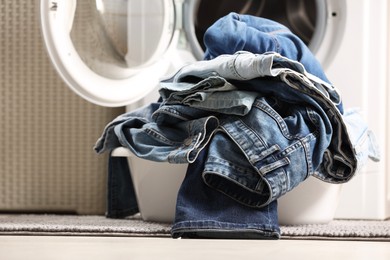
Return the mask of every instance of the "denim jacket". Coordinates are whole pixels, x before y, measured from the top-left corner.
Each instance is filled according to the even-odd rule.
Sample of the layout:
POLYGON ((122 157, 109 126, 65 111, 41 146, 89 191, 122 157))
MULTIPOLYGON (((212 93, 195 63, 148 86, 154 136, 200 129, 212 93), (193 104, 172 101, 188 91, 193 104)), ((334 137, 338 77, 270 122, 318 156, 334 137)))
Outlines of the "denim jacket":
MULTIPOLYGON (((344 117, 336 107, 340 100, 337 91, 327 83, 307 73, 299 63, 286 59, 275 53, 257 54, 239 52, 233 55, 222 55, 210 61, 198 62, 185 67, 174 76, 172 82, 178 81, 199 79, 195 85, 204 78, 217 75, 233 82, 236 87, 257 92, 257 97, 249 113, 243 116, 221 114, 180 104, 164 102, 159 106, 155 104, 121 116, 109 124, 96 146, 96 152, 102 152, 120 145, 127 147, 139 157, 157 161, 168 161, 174 163, 190 163, 194 161, 201 150, 210 143, 209 158, 205 165, 204 179, 206 183, 248 206, 263 207, 292 189, 311 175, 328 182, 339 183, 348 181, 366 161, 368 157, 378 160, 377 151, 372 142, 371 135, 363 121, 355 112, 348 112, 344 117)), ((214 106, 219 106, 217 101, 214 106)))

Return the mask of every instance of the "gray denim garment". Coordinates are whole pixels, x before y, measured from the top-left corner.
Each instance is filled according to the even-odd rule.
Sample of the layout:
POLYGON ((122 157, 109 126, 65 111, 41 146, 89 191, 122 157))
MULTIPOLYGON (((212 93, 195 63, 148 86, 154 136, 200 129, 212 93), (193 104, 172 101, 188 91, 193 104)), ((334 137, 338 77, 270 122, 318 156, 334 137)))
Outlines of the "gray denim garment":
POLYGON ((152 103, 134 111, 120 115, 106 126, 102 135, 98 140, 94 148, 97 153, 101 153, 119 147, 125 147, 129 149, 137 156, 145 159, 159 162, 182 163, 190 163, 195 161, 200 151, 208 144, 214 133, 218 129, 219 121, 217 117, 206 111, 180 105, 171 105, 169 106, 158 103, 152 103))
MULTIPOLYGON (((192 75, 200 79, 216 74, 228 80, 235 80, 236 85, 252 85, 260 97, 254 102, 256 109, 252 109, 246 117, 221 115, 179 104, 170 105, 163 102, 161 106, 150 111, 146 108, 127 115, 127 120, 113 121, 107 129, 113 129, 120 144, 132 150, 137 156, 156 161, 168 161, 174 163, 184 163, 194 161, 201 149, 209 143, 213 152, 209 155, 210 162, 206 162, 206 172, 211 168, 212 175, 204 173, 205 181, 210 185, 244 204, 255 207, 262 207, 289 191, 310 175, 328 182, 339 183, 348 181, 370 157, 375 160, 379 159, 376 148, 373 144, 372 135, 358 114, 349 111, 344 117, 336 107, 340 100, 336 90, 332 86, 313 76, 307 77, 303 67, 302 74, 290 68, 299 69, 299 63, 284 58, 277 54, 254 54, 246 52, 240 52, 234 55, 223 55, 211 61, 204 61, 193 64, 195 69, 191 71, 191 65, 185 67, 174 76, 179 80, 192 75), (281 106, 285 111, 287 105, 295 120, 284 119, 276 109, 275 100, 267 98, 270 93, 282 101, 281 106), (279 85, 265 84, 262 89, 258 87, 266 79, 272 77, 279 85), (143 118, 136 118, 135 115, 144 114, 149 114, 143 118), (274 61, 279 61, 276 69, 272 69, 274 61), (221 139, 223 145, 213 145, 221 139), (270 86, 280 88, 270 90, 270 86), (220 134, 223 131, 228 137, 220 134), (234 151, 236 156, 230 157, 234 151), (225 153, 227 147, 230 153, 225 153), (221 168, 223 172, 218 173, 221 168)), ((98 152, 102 152, 108 147, 116 147, 106 142, 112 137, 100 139, 96 147, 98 152)))
POLYGON ((166 81, 160 83, 160 96, 165 100, 163 104, 180 104, 205 110, 226 114, 245 115, 250 111, 253 103, 257 96, 257 92, 240 90, 223 78, 218 76, 211 76, 194 84, 194 83, 179 81, 172 82, 166 81))
MULTIPOLYGON (((276 77, 287 82, 292 79, 287 79, 286 74, 296 78, 306 80, 305 84, 311 84, 309 79, 304 75, 308 75, 321 83, 315 85, 323 95, 336 104, 342 102, 339 94, 327 83, 306 72, 302 64, 284 57, 277 53, 255 54, 242 51, 232 55, 222 55, 212 60, 196 62, 182 68, 172 77, 162 82, 161 94, 164 100, 163 104, 158 108, 159 104, 154 104, 138 110, 120 115, 106 126, 94 149, 99 153, 121 146, 127 147, 139 157, 156 161, 169 161, 173 163, 182 163, 191 162, 196 159, 188 153, 196 153, 199 148, 204 147, 212 134, 217 128, 218 120, 212 112, 219 109, 222 102, 218 99, 205 100, 199 107, 180 108, 176 109, 175 106, 184 106, 180 102, 180 96, 187 95, 192 90, 199 91, 200 82, 183 84, 184 80, 188 78, 206 79, 210 81, 210 77, 219 77, 217 79, 247 81, 257 77, 261 78, 268 77, 276 77), (159 142, 167 142, 164 146, 164 154, 150 153, 159 142), (184 93, 176 91, 175 83, 186 87, 184 93), (127 139, 122 129, 128 129, 132 138, 127 139), (176 124, 174 128, 163 126, 176 124), (181 146, 179 153, 171 151, 175 151, 181 146), (171 138, 165 138, 164 134, 171 138), (159 131, 165 133, 160 135, 159 131), (201 117, 207 117, 200 120, 201 117)), ((240 104, 245 94, 248 105, 253 104, 254 96, 253 91, 240 91, 241 95, 236 95, 235 87, 229 83, 230 90, 225 93, 233 102, 240 104)), ((223 106, 224 113, 235 114, 236 109, 223 106)), ((214 93, 217 97, 220 93, 214 93)), ((244 108, 243 114, 247 113, 244 108)), ((293 83, 291 87, 296 87, 293 83)))
MULTIPOLYGON (((214 59, 196 62, 183 67, 172 76, 164 80, 160 84, 160 94, 166 104, 175 104, 180 103, 186 105, 219 112, 218 108, 227 109, 228 105, 232 105, 233 109, 240 106, 244 106, 248 108, 253 102, 256 93, 245 91, 238 89, 228 81, 235 80, 246 81, 256 78, 273 77, 277 77, 288 84, 290 77, 300 81, 307 86, 312 85, 327 98, 331 100, 337 107, 341 102, 341 97, 337 89, 329 83, 307 72, 302 64, 298 62, 282 56, 278 53, 273 52, 269 52, 262 54, 255 54, 245 51, 239 51, 232 55, 221 55, 214 59), (196 97, 201 93, 202 97, 196 97), (188 98, 192 102, 187 102, 188 98), (227 101, 227 104, 221 101, 227 101)), ((238 114, 233 112, 221 111, 225 113, 238 114)), ((248 110, 243 110, 246 114, 248 110)))

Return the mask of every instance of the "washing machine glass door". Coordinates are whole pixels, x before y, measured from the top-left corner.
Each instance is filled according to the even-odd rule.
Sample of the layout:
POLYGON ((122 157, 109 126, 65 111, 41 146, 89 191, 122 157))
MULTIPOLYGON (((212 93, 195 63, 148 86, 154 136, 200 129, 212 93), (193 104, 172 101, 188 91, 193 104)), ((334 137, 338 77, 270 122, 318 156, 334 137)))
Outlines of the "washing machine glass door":
POLYGON ((175 19, 175 13, 173 0, 49 0, 41 0, 41 22, 43 35, 49 55, 55 67, 65 82, 78 94, 89 101, 99 105, 108 106, 122 106, 130 104, 142 98, 155 88, 159 80, 166 72, 169 67, 169 61, 164 56, 173 39, 175 19))

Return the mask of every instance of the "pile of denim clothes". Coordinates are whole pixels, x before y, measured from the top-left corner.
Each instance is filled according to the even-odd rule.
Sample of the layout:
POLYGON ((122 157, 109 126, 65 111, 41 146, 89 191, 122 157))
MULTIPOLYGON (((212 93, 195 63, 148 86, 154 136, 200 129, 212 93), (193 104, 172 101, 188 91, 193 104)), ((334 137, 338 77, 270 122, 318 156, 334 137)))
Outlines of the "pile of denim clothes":
MULTIPOLYGON (((359 114, 354 110, 344 109, 339 91, 329 82, 319 63, 303 42, 286 27, 273 21, 253 16, 232 13, 216 21, 206 32, 204 38, 206 49, 204 60, 184 66, 172 77, 161 82, 159 101, 120 116, 107 125, 101 137, 96 143, 95 150, 100 153, 122 146, 128 148, 138 157, 159 162, 189 163, 187 172, 178 194, 175 217, 172 229, 172 237, 241 238, 276 239, 280 237, 277 209, 277 199, 293 189, 310 176, 332 183, 343 183, 349 181, 370 158, 376 162, 380 158, 372 134, 359 114)), ((119 157, 110 157, 107 217, 115 218, 124 217, 139 212, 126 159, 119 157)))

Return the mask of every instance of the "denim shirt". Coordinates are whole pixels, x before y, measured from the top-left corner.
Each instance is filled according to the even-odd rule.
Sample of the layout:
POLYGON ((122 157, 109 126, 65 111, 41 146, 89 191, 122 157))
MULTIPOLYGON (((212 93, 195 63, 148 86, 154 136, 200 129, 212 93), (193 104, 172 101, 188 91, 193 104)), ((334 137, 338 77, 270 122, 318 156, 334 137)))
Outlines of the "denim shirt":
POLYGON ((159 106, 155 104, 121 116, 109 124, 95 148, 98 153, 119 145, 127 147, 140 157, 157 161, 168 161, 172 163, 189 163, 194 161, 199 153, 206 145, 210 144, 209 160, 207 161, 203 175, 206 183, 244 204, 253 207, 263 207, 292 189, 311 175, 328 182, 339 183, 348 181, 366 161, 368 157, 378 160, 377 151, 372 141, 370 132, 359 115, 353 112, 344 117, 336 107, 340 100, 337 91, 327 83, 307 73, 297 62, 288 60, 275 53, 267 54, 254 54, 246 52, 240 52, 233 55, 222 55, 210 61, 198 62, 184 68, 173 77, 178 79, 207 77, 215 74, 228 80, 232 80, 236 86, 240 85, 257 92, 258 96, 248 114, 244 116, 226 115, 178 104, 163 103, 159 106), (364 148, 354 149, 359 146, 364 148))

